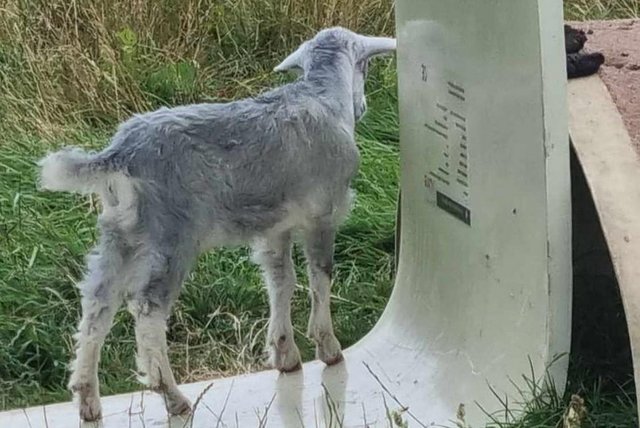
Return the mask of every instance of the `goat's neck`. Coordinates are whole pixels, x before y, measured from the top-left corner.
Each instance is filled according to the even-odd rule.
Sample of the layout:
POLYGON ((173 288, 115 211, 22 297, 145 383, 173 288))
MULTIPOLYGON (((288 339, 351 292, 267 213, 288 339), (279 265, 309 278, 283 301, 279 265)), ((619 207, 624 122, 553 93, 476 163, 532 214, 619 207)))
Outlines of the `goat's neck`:
POLYGON ((335 108, 339 109, 342 117, 348 117, 353 116, 354 109, 353 100, 353 75, 354 71, 352 61, 346 54, 327 51, 316 52, 310 65, 306 71, 304 79, 319 89, 319 95, 331 101, 335 108))

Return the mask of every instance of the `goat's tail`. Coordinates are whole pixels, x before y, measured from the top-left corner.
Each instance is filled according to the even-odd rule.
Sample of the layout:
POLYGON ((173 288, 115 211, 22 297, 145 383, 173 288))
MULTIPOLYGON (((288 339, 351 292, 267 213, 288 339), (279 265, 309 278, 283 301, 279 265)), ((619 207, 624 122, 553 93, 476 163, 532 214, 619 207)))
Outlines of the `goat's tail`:
POLYGON ((66 191, 80 193, 92 193, 102 186, 115 171, 109 159, 97 154, 91 154, 77 148, 68 148, 47 155, 37 163, 40 168, 39 183, 39 188, 54 191, 66 191))

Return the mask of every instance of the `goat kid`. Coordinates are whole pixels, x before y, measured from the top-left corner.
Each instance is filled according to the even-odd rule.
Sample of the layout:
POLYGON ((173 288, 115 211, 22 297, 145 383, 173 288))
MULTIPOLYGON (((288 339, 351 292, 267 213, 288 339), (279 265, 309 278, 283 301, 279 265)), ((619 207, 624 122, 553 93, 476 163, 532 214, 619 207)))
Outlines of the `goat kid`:
POLYGON ((342 361, 341 347, 334 334, 329 304, 335 231, 350 209, 350 184, 358 168, 359 156, 354 137, 355 124, 365 112, 364 82, 370 57, 395 51, 395 39, 360 35, 336 26, 319 32, 278 65, 274 71, 296 70, 301 76, 295 81, 253 98, 227 103, 208 103, 161 109, 134 116, 119 126, 108 147, 95 154, 71 147, 48 155, 39 162, 42 189, 98 194, 104 205, 98 219, 100 239, 87 261, 87 271, 80 284, 82 316, 75 339, 77 348, 68 388, 78 395, 81 419, 89 421, 102 417, 97 373, 101 349, 119 306, 125 301, 136 322, 137 364, 142 382, 163 395, 170 414, 189 413, 191 404, 178 388, 167 356, 166 327, 172 305, 180 293, 181 285, 200 253, 214 247, 251 244, 256 262, 260 264, 269 295, 270 317, 267 338, 271 365, 284 373, 302 368, 291 322, 290 303, 296 282, 291 253, 293 232, 302 234, 308 267, 312 306, 307 334, 316 342, 317 357, 329 365, 342 361))

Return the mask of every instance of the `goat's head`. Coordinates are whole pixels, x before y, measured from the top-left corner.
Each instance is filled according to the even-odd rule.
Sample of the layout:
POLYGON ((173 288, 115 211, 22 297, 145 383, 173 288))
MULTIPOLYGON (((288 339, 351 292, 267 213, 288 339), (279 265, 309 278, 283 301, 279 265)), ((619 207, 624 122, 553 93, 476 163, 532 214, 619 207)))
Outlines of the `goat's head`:
POLYGON ((321 31, 311 39, 304 42, 301 46, 273 70, 277 71, 294 70, 306 76, 313 72, 323 74, 330 79, 344 79, 351 82, 351 88, 353 96, 353 106, 355 120, 360 120, 366 111, 366 100, 364 92, 364 85, 368 68, 368 63, 371 57, 388 53, 396 50, 396 40, 392 38, 363 36, 341 27, 333 27, 321 31), (348 67, 336 67, 340 56, 348 59, 348 67), (335 75, 327 75, 328 72, 335 75))

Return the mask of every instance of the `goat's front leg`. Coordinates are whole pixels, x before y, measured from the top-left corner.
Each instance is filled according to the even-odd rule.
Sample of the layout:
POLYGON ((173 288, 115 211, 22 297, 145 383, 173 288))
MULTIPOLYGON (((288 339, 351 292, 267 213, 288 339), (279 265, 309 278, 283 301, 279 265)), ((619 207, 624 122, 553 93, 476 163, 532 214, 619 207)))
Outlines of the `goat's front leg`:
POLYGON ((329 365, 337 364, 343 360, 340 344, 334 334, 330 309, 330 296, 333 264, 334 244, 336 233, 335 227, 330 224, 321 224, 306 232, 305 239, 305 252, 308 264, 308 272, 312 307, 307 333, 316 343, 316 357, 329 365))
POLYGON ((262 268, 264 280, 268 290, 270 305, 270 318, 267 336, 267 343, 269 350, 271 366, 282 372, 289 372, 301 369, 301 360, 299 351, 294 340, 293 327, 291 321, 291 300, 295 287, 296 280, 291 251, 292 244, 290 233, 286 233, 262 239, 254 245, 254 259, 262 268))

